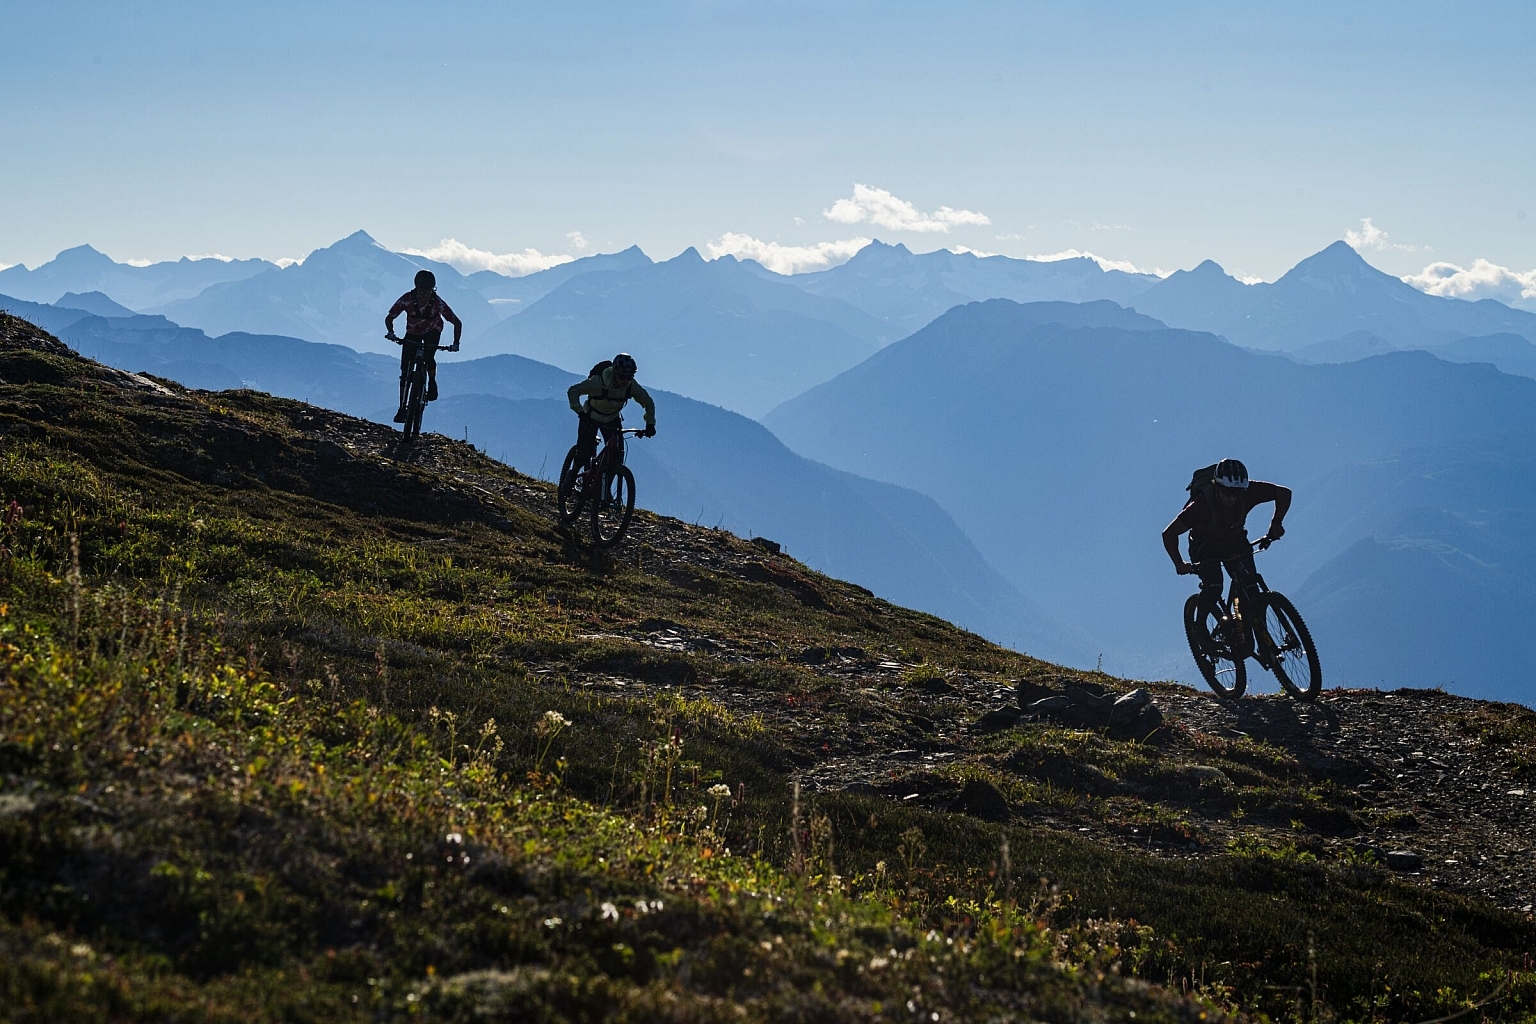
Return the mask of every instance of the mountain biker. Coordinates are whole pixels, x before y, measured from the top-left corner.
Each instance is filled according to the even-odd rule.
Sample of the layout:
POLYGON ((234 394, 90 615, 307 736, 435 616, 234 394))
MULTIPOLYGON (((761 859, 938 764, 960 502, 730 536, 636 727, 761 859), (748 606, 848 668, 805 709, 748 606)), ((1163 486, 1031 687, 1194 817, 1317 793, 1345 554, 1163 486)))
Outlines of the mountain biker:
POLYGON ((398 423, 405 423, 407 376, 420 347, 424 345, 429 379, 425 400, 431 402, 438 398, 435 355, 443 328, 445 318, 454 325, 454 339, 447 351, 459 351, 463 324, 445 301, 435 293, 436 281, 433 272, 423 269, 414 276, 414 288, 401 296, 390 309, 385 320, 388 337, 402 343, 399 409, 393 420, 398 423), (393 324, 400 312, 406 312, 406 332, 403 339, 395 338, 393 324))
POLYGON ((1236 561, 1250 573, 1257 572, 1246 529, 1246 516, 1257 505, 1272 501, 1276 507, 1265 537, 1260 542, 1261 550, 1285 535, 1282 521, 1292 502, 1292 492, 1288 487, 1249 478, 1247 468, 1237 459, 1224 459, 1215 466, 1208 482, 1192 487, 1190 500, 1162 533, 1163 544, 1179 575, 1199 573, 1200 581, 1199 609, 1203 618, 1215 614, 1223 585, 1223 561, 1236 561), (1187 531, 1190 535, 1189 548, 1190 562, 1181 559, 1178 548, 1178 537, 1187 531))
POLYGON ((611 446, 619 443, 621 427, 620 412, 630 398, 638 402, 645 411, 645 427, 640 436, 651 437, 655 435, 655 403, 648 393, 635 379, 637 364, 631 355, 621 352, 608 361, 597 363, 588 378, 573 385, 567 390, 570 408, 580 416, 577 443, 578 453, 577 466, 585 466, 595 454, 598 431, 602 432, 604 443, 611 446))

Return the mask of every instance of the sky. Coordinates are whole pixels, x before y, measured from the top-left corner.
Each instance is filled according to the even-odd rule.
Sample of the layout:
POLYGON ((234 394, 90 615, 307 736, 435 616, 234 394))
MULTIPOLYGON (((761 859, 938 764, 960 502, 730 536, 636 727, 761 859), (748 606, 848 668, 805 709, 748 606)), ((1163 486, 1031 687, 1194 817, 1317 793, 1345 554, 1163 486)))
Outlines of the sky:
POLYGON ((0 15, 9 43, 0 54, 0 263, 40 264, 65 247, 88 243, 122 261, 210 254, 297 259, 362 227, 388 247, 518 274, 572 256, 639 245, 655 259, 685 250, 755 256, 773 267, 810 271, 844 259, 866 239, 1030 257, 1077 251, 1163 273, 1213 258, 1235 275, 1272 280, 1302 258, 1343 237, 1385 271, 1463 281, 1515 272, 1536 298, 1536 6, 1528 3, 921 3, 878 2, 468 3, 88 3, 15 0, 0 15))

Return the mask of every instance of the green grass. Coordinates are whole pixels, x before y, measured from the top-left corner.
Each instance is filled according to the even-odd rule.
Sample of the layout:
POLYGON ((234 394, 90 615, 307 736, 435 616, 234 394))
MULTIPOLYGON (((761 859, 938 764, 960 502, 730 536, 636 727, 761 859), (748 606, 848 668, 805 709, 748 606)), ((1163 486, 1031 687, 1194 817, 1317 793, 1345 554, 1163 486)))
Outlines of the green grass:
MULTIPOLYGON (((1058 670, 800 568, 746 580, 656 558, 595 560, 567 546, 544 517, 468 494, 429 470, 366 459, 326 463, 298 405, 245 392, 128 398, 88 363, 10 343, 16 321, 0 319, 0 509, 15 501, 0 537, 0 1015, 13 1020, 476 1020, 912 1020, 919 1010, 945 1019, 1191 1019, 1240 1011, 1300 1018, 1419 1020, 1464 1008, 1516 972, 1492 1019, 1532 1018, 1531 921, 1470 900, 1402 885, 1377 869, 1259 840, 1186 861, 1030 825, 1030 815, 1072 814, 1105 828, 1200 840, 1204 814, 1305 822, 1348 810, 1280 749, 1180 733, 1159 744, 1118 744, 1096 733, 1027 726, 999 733, 963 764, 930 772, 935 787, 985 777, 1027 813, 1006 827, 854 793, 792 795, 790 773, 818 758, 822 735, 892 727, 869 701, 800 662, 799 651, 854 646, 916 666, 899 682, 900 715, 943 716, 933 698, 958 671, 998 679, 1047 677, 1058 670), (614 636, 663 624, 720 638, 755 658, 659 650, 614 636), (625 695, 580 685, 585 673, 616 674, 647 687, 625 695), (793 711, 786 717, 731 709, 733 690, 793 711), (1193 765, 1217 766, 1231 785, 1192 781, 1193 765)), ((512 474, 459 451, 474 472, 512 474)))

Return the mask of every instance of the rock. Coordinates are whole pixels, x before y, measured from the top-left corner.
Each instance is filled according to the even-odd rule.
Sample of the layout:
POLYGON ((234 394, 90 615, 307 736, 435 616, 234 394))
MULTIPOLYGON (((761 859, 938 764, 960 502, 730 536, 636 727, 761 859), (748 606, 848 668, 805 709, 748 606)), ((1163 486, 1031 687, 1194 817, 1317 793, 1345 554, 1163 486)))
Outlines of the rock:
POLYGON ((1422 855, 1412 850, 1400 849, 1387 852, 1384 858, 1386 865, 1394 871, 1419 871, 1423 865, 1422 855))
POLYGON ((1016 724, 1022 715, 1021 708, 1006 706, 989 711, 980 717, 972 726, 972 732, 987 733, 994 732, 1009 728, 1016 724))
POLYGON ((983 780, 975 779, 969 781, 948 807, 951 812, 964 813, 983 820, 993 822, 1002 822, 1010 819, 1012 812, 1007 800, 995 786, 983 780))
POLYGON ((780 554, 782 549, 780 544, 764 537, 759 537, 750 538, 749 543, 771 554, 780 554))
POLYGON ((1204 765, 1195 765, 1186 770, 1190 777, 1203 784, 1209 782, 1225 787, 1232 784, 1230 778, 1217 767, 1204 765))
POLYGON ((1015 684, 1016 701, 1019 709, 1027 709, 1032 702, 1057 694, 1057 692, 1046 686, 1026 680, 1018 680, 1015 684))

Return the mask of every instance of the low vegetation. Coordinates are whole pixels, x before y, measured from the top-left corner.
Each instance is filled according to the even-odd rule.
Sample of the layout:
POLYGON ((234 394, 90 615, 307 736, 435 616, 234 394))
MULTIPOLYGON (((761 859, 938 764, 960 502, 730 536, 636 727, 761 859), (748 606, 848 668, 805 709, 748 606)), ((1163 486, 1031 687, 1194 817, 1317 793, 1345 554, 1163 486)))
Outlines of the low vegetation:
POLYGON ((1530 1020, 1536 1006, 1531 918, 1396 881, 1368 857, 1342 858, 1309 848, 1314 823, 1361 812, 1275 747, 1176 730, 1146 745, 1031 722, 992 734, 973 755, 899 780, 949 790, 974 782, 1000 790, 1015 811, 1002 823, 869 792, 800 790, 793 781, 878 706, 818 668, 841 651, 874 652, 906 666, 892 683, 902 712, 959 728, 942 702, 956 672, 1006 681, 1049 676, 1049 667, 795 565, 744 579, 694 551, 747 557, 742 541, 675 524, 607 559, 569 545, 536 510, 544 487, 453 445, 464 474, 341 453, 308 425, 316 411, 251 393, 159 391, 77 359, 18 321, 0 315, 0 1017, 26 1021, 147 1020, 1207 1020, 1231 1014, 1302 1020, 1416 1021, 1470 1010, 1494 1020, 1530 1020), (1251 839, 1217 845, 1200 822, 1213 815, 1255 828, 1251 839), (533 496, 523 505, 470 484, 469 471, 533 496), (715 641, 670 647, 641 641, 667 629, 715 641), (1075 814, 1089 834, 1044 826, 1075 814), (1294 843, 1273 838, 1296 821, 1294 843))

